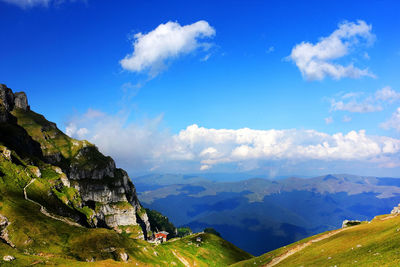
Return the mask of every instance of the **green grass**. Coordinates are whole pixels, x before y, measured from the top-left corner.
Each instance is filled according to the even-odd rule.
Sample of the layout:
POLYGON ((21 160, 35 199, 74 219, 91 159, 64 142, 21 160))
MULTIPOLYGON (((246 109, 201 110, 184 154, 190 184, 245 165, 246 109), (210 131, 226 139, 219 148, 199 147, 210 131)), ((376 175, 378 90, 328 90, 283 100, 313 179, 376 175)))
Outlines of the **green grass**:
MULTIPOLYGON (((251 258, 252 256, 248 253, 236 247, 229 242, 213 234, 203 233, 186 236, 183 238, 164 243, 159 246, 167 251, 173 251, 186 259, 192 266, 195 264, 201 266, 226 266, 238 261, 251 258), (202 238, 200 242, 196 241, 198 237, 202 238)), ((177 261, 176 260, 175 256, 171 260, 177 261)))
MULTIPOLYGON (((369 223, 365 223, 352 227, 328 238, 312 244, 304 249, 290 256, 275 266, 380 266, 400 266, 400 216, 385 220, 381 220, 389 215, 384 215, 376 218, 369 223)), ((313 236, 290 245, 270 252, 258 257, 245 261, 234 264, 233 266, 259 266, 268 263, 275 257, 283 253, 298 244, 306 242, 318 236, 313 236)))
MULTIPOLYGON (((79 169, 90 171, 111 165, 112 159, 101 154, 95 146, 86 141, 77 141, 67 136, 41 115, 31 111, 26 112, 16 108, 13 112, 18 124, 0 125, 2 143, 15 145, 10 158, 6 156, 7 148, 0 145, 0 213, 8 218, 11 223, 7 229, 11 240, 17 247, 13 248, 0 242, 0 266, 23 266, 40 264, 47 265, 76 266, 113 266, 122 263, 120 253, 127 253, 129 257, 128 265, 157 266, 184 266, 184 262, 201 266, 225 266, 240 260, 249 259, 251 255, 239 249, 230 243, 212 234, 196 234, 159 245, 152 244, 136 238, 144 234, 140 226, 123 226, 115 231, 110 229, 77 227, 48 217, 41 213, 39 205, 24 199, 23 189, 32 179, 36 179, 26 190, 29 198, 44 206, 50 212, 75 219, 85 217, 89 224, 94 211, 86 206, 82 207, 82 200, 77 189, 64 187, 61 181, 61 176, 52 165, 45 163, 40 153, 34 156, 25 151, 26 144, 37 142, 40 146, 44 156, 61 155, 61 160, 56 163, 59 167, 68 169, 71 164, 79 169), (10 263, 4 263, 1 258, 6 255, 12 255, 17 259, 10 263), (17 137, 24 137, 24 143, 15 142, 17 137), (201 243, 195 239, 200 236, 201 243), (39 169, 41 176, 37 176, 39 169), (93 260, 95 263, 86 263, 93 260)), ((100 180, 84 179, 77 181, 70 181, 72 185, 78 181, 83 187, 87 183, 97 183, 113 187, 120 182, 126 174, 123 170, 116 169, 113 177, 106 177, 100 180)), ((114 207, 124 210, 133 207, 127 201, 113 203, 114 207)), ((145 216, 146 212, 141 205, 137 212, 139 217, 145 216)), ((95 210, 100 209, 101 203, 95 203, 95 210)))
POLYGON ((19 109, 14 109, 12 113, 17 119, 19 125, 24 128, 33 139, 41 144, 43 153, 46 155, 50 155, 59 152, 66 158, 72 158, 82 147, 84 142, 75 140, 69 137, 56 128, 54 124, 46 120, 43 116, 32 111, 26 111, 19 109))
MULTIPOLYGON (((125 252, 130 256, 127 265, 158 266, 168 266, 172 264, 183 267, 183 263, 175 255, 197 266, 225 266, 239 260, 247 259, 252 256, 237 248, 230 243, 212 234, 201 234, 202 242, 196 242, 197 235, 193 235, 157 246, 136 238, 142 234, 140 226, 129 226, 120 228, 121 234, 109 229, 99 228, 89 228, 72 226, 60 221, 48 217, 41 213, 39 206, 24 199, 23 189, 32 179, 36 179, 27 189, 27 193, 30 199, 38 202, 51 212, 71 217, 77 216, 77 210, 75 206, 81 201, 75 189, 62 187, 58 189, 60 182, 60 175, 56 173, 51 165, 42 162, 39 164, 42 175, 40 178, 34 175, 35 169, 33 165, 28 165, 15 154, 13 162, 0 153, 0 213, 8 218, 11 223, 7 228, 11 241, 16 245, 14 249, 5 244, 0 242, 0 266, 25 266, 34 264, 72 266, 112 266, 120 265, 120 253, 125 252), (1 258, 6 255, 12 255, 17 259, 10 263, 4 263, 1 258), (87 263, 86 260, 94 260, 94 263, 87 263)), ((79 210, 88 217, 93 214, 93 210, 86 207, 79 210)), ((116 202, 115 206, 125 209, 129 203, 125 202, 116 202)), ((6 147, 1 147, 1 151, 5 151, 6 147)), ((140 211, 145 212, 144 207, 140 211)))

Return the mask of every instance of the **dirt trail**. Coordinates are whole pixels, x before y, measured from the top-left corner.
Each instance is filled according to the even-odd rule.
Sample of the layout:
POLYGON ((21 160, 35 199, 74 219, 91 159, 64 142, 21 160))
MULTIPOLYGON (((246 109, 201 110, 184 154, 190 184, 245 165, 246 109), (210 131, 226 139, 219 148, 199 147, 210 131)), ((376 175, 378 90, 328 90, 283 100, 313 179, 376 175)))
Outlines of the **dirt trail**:
POLYGON ((191 266, 187 260, 179 255, 177 252, 176 254, 174 250, 172 250, 172 252, 176 258, 178 258, 182 263, 183 264, 187 267, 190 267, 191 266))
POLYGON ((267 264, 262 266, 269 267, 274 266, 290 256, 300 251, 314 243, 318 242, 325 239, 337 234, 345 230, 349 229, 349 226, 348 228, 344 228, 329 232, 329 233, 320 236, 307 242, 300 244, 280 255, 272 259, 272 261, 267 264))
POLYGON ((46 216, 56 220, 61 221, 70 225, 79 227, 83 227, 83 226, 79 224, 61 216, 56 215, 52 214, 46 210, 46 208, 39 203, 33 200, 28 198, 26 190, 28 186, 30 186, 36 179, 34 178, 25 186, 23 190, 25 199, 35 204, 40 206, 40 212, 46 216))
POLYGON ((393 214, 395 215, 391 215, 380 219, 382 221, 387 220, 392 218, 397 217, 398 214, 393 214))

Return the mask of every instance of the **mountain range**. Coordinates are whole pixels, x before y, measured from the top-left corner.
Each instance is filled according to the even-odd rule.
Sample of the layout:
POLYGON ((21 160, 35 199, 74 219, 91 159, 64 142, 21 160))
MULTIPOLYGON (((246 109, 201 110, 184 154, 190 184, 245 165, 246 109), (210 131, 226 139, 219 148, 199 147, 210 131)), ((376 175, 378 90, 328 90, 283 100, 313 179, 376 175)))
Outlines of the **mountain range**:
POLYGON ((254 255, 258 255, 318 233, 340 227, 343 220, 348 219, 371 220, 375 215, 388 213, 400 200, 400 178, 370 177, 342 174, 333 174, 312 178, 289 178, 274 180, 256 178, 233 182, 217 182, 197 176, 175 175, 167 175, 150 175, 139 177, 134 179, 141 201, 146 208, 155 209, 168 216, 175 225, 191 227, 195 231, 210 227, 216 229, 224 238, 254 255))

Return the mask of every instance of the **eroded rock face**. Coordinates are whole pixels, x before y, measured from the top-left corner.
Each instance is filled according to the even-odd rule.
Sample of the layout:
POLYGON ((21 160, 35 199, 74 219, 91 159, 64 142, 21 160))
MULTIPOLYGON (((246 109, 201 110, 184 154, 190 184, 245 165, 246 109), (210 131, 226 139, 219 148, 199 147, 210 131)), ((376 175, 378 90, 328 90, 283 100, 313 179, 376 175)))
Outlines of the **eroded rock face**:
MULTIPOLYGON (((104 227, 115 228, 128 225, 140 225, 143 230, 144 236, 150 231, 150 224, 145 211, 141 206, 136 194, 136 190, 127 173, 121 169, 116 168, 114 160, 101 154, 95 146, 86 141, 75 140, 65 135, 57 129, 56 124, 49 122, 44 118, 32 119, 34 123, 42 131, 43 135, 38 134, 34 135, 35 141, 28 135, 29 129, 23 128, 24 124, 18 125, 19 114, 26 114, 25 120, 31 116, 38 118, 30 109, 25 92, 14 93, 7 86, 0 84, 0 122, 5 122, 5 126, 19 127, 25 134, 27 140, 15 140, 16 137, 8 140, 10 134, 2 136, 2 131, 0 131, 0 140, 4 139, 11 149, 25 151, 32 155, 36 155, 52 165, 58 166, 54 171, 60 175, 61 187, 57 189, 64 187, 73 187, 77 190, 82 201, 78 201, 75 208, 80 211, 84 206, 89 207, 92 211, 86 209, 84 213, 90 225, 96 227, 104 227), (62 142, 60 146, 53 145, 57 142, 62 142), (17 112, 10 113, 15 107, 17 112), (64 148, 69 144, 70 148, 64 148)), ((32 169, 37 177, 41 175, 39 171, 32 169)))
POLYGON ((9 121, 11 118, 11 116, 9 112, 13 109, 14 105, 14 95, 11 90, 12 89, 7 88, 4 84, 0 84, 0 123, 9 121))
POLYGON ((0 239, 2 240, 9 245, 14 248, 15 246, 11 241, 8 234, 7 227, 10 223, 6 217, 0 214, 0 239))
POLYGON ((105 224, 107 227, 116 228, 119 226, 136 225, 140 224, 143 229, 143 233, 150 232, 150 224, 146 213, 141 211, 143 210, 136 195, 136 190, 127 173, 123 170, 116 167, 114 160, 101 154, 95 146, 91 145, 87 145, 82 148, 71 161, 69 168, 65 170, 71 183, 79 192, 84 204, 95 210, 95 214, 97 226, 105 224))
POLYGON ((102 205, 98 214, 100 216, 104 216, 104 220, 106 224, 110 227, 117 228, 115 227, 121 226, 136 225, 138 224, 136 218, 136 212, 134 208, 132 207, 128 207, 122 208, 118 207, 118 204, 108 204, 106 205, 102 205))
POLYGON ((6 115, 14 109, 14 107, 20 108, 24 110, 29 110, 29 107, 26 95, 24 92, 17 92, 14 94, 10 88, 3 84, 0 84, 0 103, 3 108, 3 109, 0 113, 0 122, 5 122, 6 120, 5 119, 6 115))
MULTIPOLYGON (((83 179, 77 179, 73 181, 74 186, 79 192, 85 205, 97 205, 93 207, 96 213, 95 215, 99 225, 104 224, 111 228, 116 228, 119 226, 136 225, 140 224, 142 227, 145 233, 150 231, 150 224, 147 215, 142 208, 137 197, 135 188, 126 172, 121 169, 116 169, 115 164, 110 168, 111 165, 107 165, 107 170, 96 172, 96 175, 94 179, 87 178, 83 179), (112 177, 108 176, 109 171, 113 171, 112 177), (104 176, 99 177, 98 173, 103 173, 104 176)), ((90 173, 90 171, 84 173, 90 173)))
POLYGON ((14 94, 14 103, 15 107, 25 110, 29 110, 29 107, 26 94, 24 93, 26 92, 18 92, 14 94))
POLYGON ((0 100, 2 105, 4 106, 6 111, 11 111, 14 107, 14 95, 11 89, 6 86, 7 85, 1 84, 0 85, 0 100))
POLYGON ((392 209, 391 214, 400 214, 400 204, 398 204, 398 206, 393 208, 393 211, 392 209))

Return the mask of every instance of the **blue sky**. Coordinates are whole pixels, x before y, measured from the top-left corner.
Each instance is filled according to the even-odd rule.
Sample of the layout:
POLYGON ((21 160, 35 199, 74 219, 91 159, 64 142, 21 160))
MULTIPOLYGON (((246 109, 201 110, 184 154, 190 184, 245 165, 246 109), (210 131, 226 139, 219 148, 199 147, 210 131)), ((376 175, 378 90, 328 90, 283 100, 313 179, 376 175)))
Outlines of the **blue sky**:
POLYGON ((395 176, 399 173, 400 137, 400 82, 398 78, 400 67, 400 4, 396 1, 269 1, 140 1, 101 1, 1 0, 0 5, 0 32, 4 39, 0 43, 0 81, 16 91, 26 91, 33 110, 44 115, 72 136, 87 139, 97 144, 102 151, 115 157, 118 164, 133 173, 153 172, 230 172, 253 171, 271 176, 296 174, 309 175, 331 172, 395 176), (156 46, 155 36, 166 27, 166 37, 156 46))

